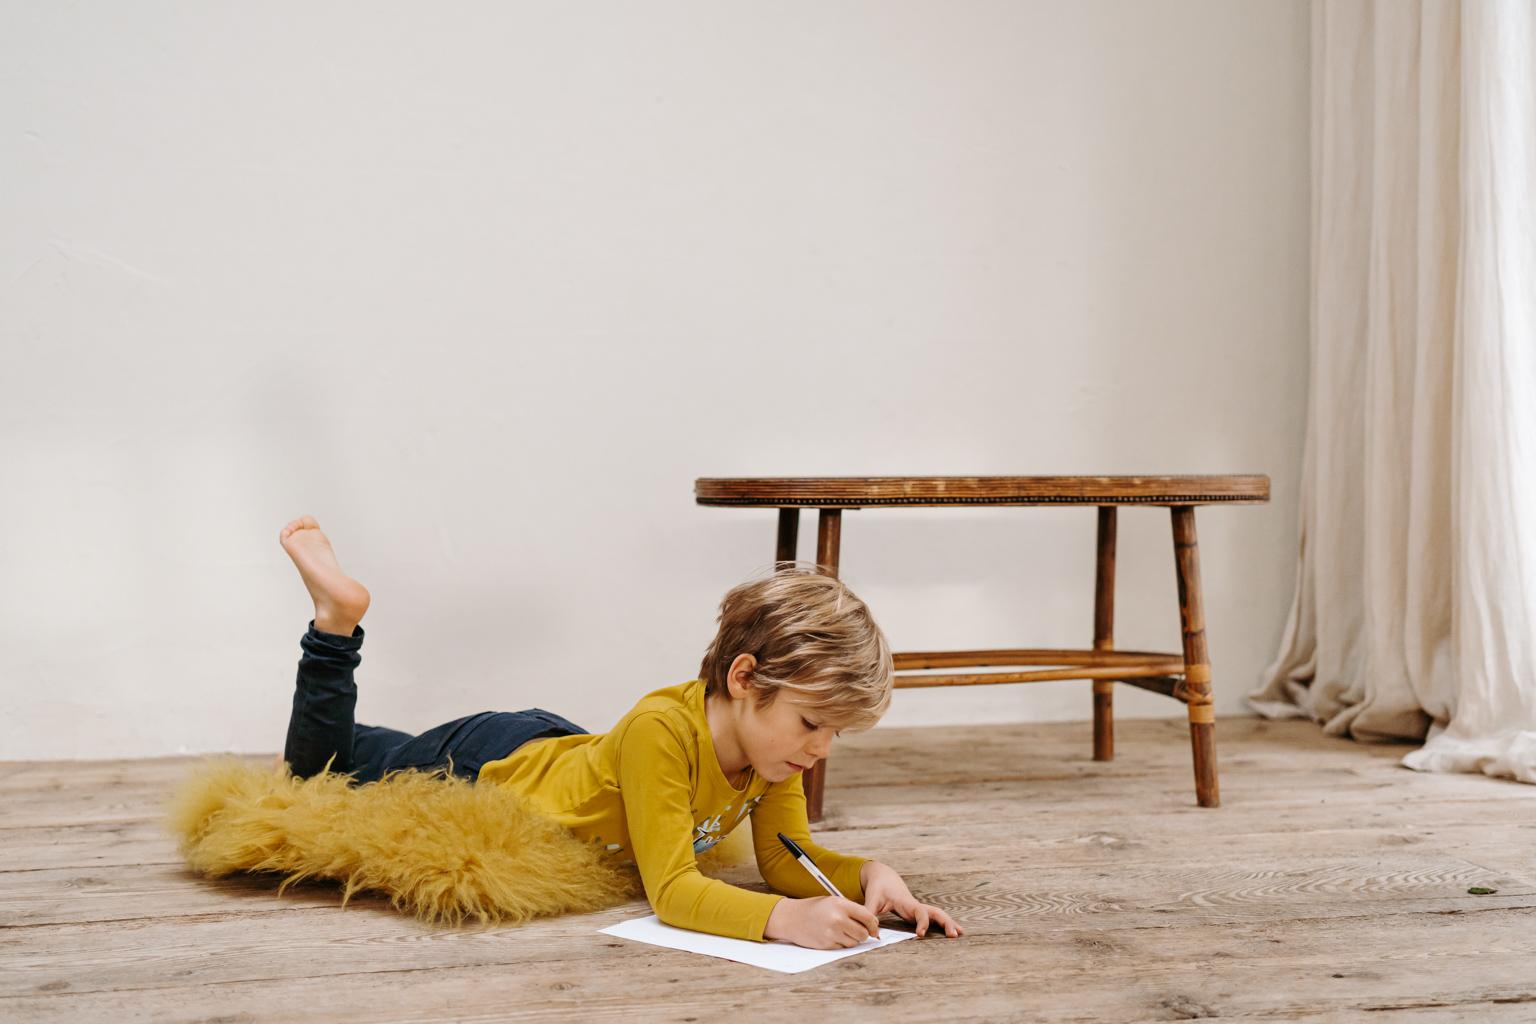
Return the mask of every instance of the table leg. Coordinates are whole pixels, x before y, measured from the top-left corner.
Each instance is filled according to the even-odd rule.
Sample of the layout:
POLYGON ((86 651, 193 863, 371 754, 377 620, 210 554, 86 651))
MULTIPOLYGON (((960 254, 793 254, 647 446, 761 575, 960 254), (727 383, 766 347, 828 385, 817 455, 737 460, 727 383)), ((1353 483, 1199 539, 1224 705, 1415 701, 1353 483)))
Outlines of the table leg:
POLYGON ((1171 506, 1186 683, 1197 802, 1202 807, 1218 807, 1220 803, 1216 761, 1211 677, 1206 637, 1194 511, 1194 506, 1171 506))
MULTIPOLYGON (((821 508, 818 515, 817 570, 835 578, 839 573, 839 560, 841 509, 831 508, 821 508)), ((808 819, 812 822, 820 821, 823 816, 823 800, 827 762, 824 758, 803 775, 803 782, 806 798, 808 819)))
POLYGON ((818 510, 818 537, 817 560, 818 566, 831 576, 835 577, 839 576, 839 558, 841 515, 841 509, 833 508, 823 508, 818 510))
POLYGON ((797 554, 800 510, 792 507, 778 509, 778 524, 776 550, 776 569, 787 568, 786 563, 794 562, 797 554))
MULTIPOLYGON (((1098 506, 1094 634, 1094 650, 1113 650, 1113 628, 1117 514, 1116 506, 1098 506)), ((1093 680, 1093 761, 1112 761, 1114 756, 1113 680, 1093 680)))

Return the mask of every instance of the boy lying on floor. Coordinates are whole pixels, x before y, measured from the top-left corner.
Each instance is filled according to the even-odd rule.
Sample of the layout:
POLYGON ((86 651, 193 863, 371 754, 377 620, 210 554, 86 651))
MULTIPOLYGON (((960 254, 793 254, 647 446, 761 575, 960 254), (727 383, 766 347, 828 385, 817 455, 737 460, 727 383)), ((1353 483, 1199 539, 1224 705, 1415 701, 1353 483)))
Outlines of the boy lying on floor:
POLYGON ((311 516, 287 523, 279 537, 314 600, 315 614, 304 637, 284 757, 294 775, 304 779, 327 768, 363 784, 400 769, 444 766, 470 781, 511 787, 583 840, 599 844, 620 863, 635 865, 657 918, 670 925, 755 941, 780 939, 816 949, 849 948, 879 933, 877 914, 893 910, 925 934, 930 925, 953 938, 965 932, 943 909, 919 902, 895 870, 881 862, 827 850, 811 841, 801 774, 828 756, 834 735, 871 728, 889 707, 893 667, 888 642, 864 603, 835 577, 790 567, 731 589, 721 602, 717 634, 704 655, 699 678, 648 693, 607 733, 594 734, 540 707, 517 712, 482 712, 445 723, 418 736, 353 720, 368 590, 341 571, 328 539, 311 516), (757 865, 774 894, 749 891, 700 873, 695 859, 745 820, 750 820, 757 865), (798 844, 845 897, 829 895, 777 838, 780 831, 798 844))

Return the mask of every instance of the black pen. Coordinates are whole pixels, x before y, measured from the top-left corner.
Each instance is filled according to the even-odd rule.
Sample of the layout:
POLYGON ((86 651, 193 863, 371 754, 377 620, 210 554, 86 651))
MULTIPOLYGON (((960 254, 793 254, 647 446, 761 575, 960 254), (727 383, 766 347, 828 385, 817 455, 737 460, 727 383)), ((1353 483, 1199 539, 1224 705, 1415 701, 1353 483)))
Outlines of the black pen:
POLYGON ((846 898, 828 878, 824 875, 800 846, 782 832, 777 832, 778 837, 789 852, 829 893, 840 898, 846 898))

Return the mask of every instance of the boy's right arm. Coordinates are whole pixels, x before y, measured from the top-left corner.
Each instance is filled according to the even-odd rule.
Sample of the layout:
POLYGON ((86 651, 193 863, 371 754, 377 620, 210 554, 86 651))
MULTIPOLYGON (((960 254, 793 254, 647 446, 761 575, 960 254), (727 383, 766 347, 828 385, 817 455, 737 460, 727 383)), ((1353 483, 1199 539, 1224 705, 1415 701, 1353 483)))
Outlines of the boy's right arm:
POLYGON ((621 741, 619 753, 619 782, 633 854, 647 897, 659 919, 668 925, 761 942, 771 913, 784 896, 749 891, 700 873, 693 849, 694 824, 690 788, 690 765, 683 741, 661 713, 648 713, 631 720, 621 741))

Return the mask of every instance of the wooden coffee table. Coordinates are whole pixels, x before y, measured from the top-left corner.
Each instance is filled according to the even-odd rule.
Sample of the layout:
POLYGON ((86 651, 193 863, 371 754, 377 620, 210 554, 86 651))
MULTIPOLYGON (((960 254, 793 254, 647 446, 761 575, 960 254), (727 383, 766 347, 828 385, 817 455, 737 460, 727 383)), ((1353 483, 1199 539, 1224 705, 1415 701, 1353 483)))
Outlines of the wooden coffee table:
MULTIPOLYGON (((1197 803, 1203 807, 1219 807, 1211 675, 1207 648, 1195 524, 1195 506, 1205 504, 1249 504, 1269 501, 1269 477, 1256 475, 1162 476, 815 477, 698 478, 695 483, 696 503, 711 506, 778 508, 776 561, 790 562, 796 559, 800 508, 818 508, 817 565, 826 573, 838 575, 842 510, 890 507, 1082 505, 1097 508, 1097 547, 1093 646, 1090 650, 1033 648, 895 653, 895 688, 1022 683, 1074 679, 1093 681, 1093 760, 1113 760, 1112 686, 1117 681, 1166 695, 1187 704, 1197 803), (1113 650, 1114 573, 1117 513, 1121 505, 1170 507, 1182 634, 1181 653, 1113 650), (1054 666, 1020 671, 900 675, 902 671, 981 666, 1054 666)), ((804 776, 809 817, 821 820, 826 768, 825 759, 804 776)))

